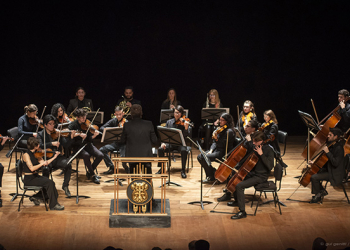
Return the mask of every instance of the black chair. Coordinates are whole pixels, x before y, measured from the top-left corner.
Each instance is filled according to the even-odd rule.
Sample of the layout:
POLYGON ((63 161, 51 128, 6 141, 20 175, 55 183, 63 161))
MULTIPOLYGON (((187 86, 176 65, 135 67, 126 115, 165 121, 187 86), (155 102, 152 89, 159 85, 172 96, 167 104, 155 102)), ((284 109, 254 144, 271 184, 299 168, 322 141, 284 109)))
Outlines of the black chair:
MULTIPOLYGON (((280 130, 278 132, 278 136, 277 141, 278 139, 279 144, 283 144, 284 145, 283 150, 283 154, 280 152, 278 152, 280 158, 281 158, 285 155, 287 142, 288 133, 280 130)), ((285 175, 287 175, 286 170, 286 168, 284 168, 285 175)))
MULTIPOLYGON (((10 169, 10 167, 12 159, 12 154, 15 153, 16 161, 16 163, 18 159, 22 159, 23 154, 28 150, 25 148, 20 148, 17 146, 13 149, 12 153, 11 150, 8 152, 11 152, 11 154, 6 156, 10 158, 8 168, 8 172, 10 169), (17 152, 18 153, 20 153, 20 157, 18 158, 17 152)), ((12 128, 7 130, 7 132, 8 136, 17 139, 18 137, 18 127, 14 127, 12 128)))
MULTIPOLYGON (((328 195, 328 192, 326 190, 327 186, 329 182, 330 181, 327 181, 324 188, 325 192, 322 192, 320 203, 321 204, 323 204, 323 200, 325 195, 328 195)), ((350 204, 350 202, 347 192, 343 183, 341 183, 340 186, 342 187, 344 194, 347 199, 348 204, 350 204)))
MULTIPOLYGON (((276 208, 276 204, 278 204, 280 214, 282 214, 280 206, 280 203, 277 192, 281 189, 281 185, 283 173, 283 168, 280 164, 276 164, 274 168, 274 173, 275 181, 267 181, 263 183, 259 184, 255 186, 255 190, 253 198, 251 205, 252 208, 254 200, 256 193, 256 192, 260 192, 260 194, 255 211, 254 216, 255 216, 259 205, 259 201, 261 201, 261 197, 263 192, 265 193, 265 197, 267 192, 269 192, 273 194, 273 201, 276 208)), ((270 202, 265 202, 268 203, 270 202)))
POLYGON ((22 196, 20 202, 19 201, 18 211, 20 211, 20 207, 23 202, 24 197, 28 197, 30 198, 34 196, 30 196, 26 195, 26 192, 29 191, 37 192, 41 191, 42 197, 43 200, 45 205, 46 211, 48 211, 47 204, 46 204, 47 202, 44 195, 44 188, 40 186, 26 186, 23 181, 23 164, 21 160, 17 160, 16 165, 16 176, 19 188, 24 191, 21 195, 22 196), (23 189, 22 187, 20 183, 23 183, 23 189))

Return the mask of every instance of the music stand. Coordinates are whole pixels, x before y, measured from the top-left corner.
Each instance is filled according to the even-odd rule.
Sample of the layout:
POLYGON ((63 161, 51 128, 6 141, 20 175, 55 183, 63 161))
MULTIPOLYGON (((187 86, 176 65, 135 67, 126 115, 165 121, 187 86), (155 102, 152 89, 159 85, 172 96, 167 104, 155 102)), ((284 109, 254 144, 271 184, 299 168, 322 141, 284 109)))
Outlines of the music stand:
MULTIPOLYGON (((316 122, 310 114, 298 110, 298 112, 302 120, 307 127, 308 129, 307 146, 307 164, 309 163, 310 157, 310 144, 310 133, 312 129, 320 130, 320 128, 317 124, 316 122)), ((290 199, 299 188, 301 185, 300 183, 300 186, 293 192, 291 196, 286 199, 288 200, 292 200, 290 199)))
POLYGON ((173 182, 170 181, 170 160, 171 162, 170 155, 170 145, 178 146, 182 146, 186 147, 186 144, 181 130, 180 129, 172 128, 168 128, 160 126, 157 126, 157 130, 160 138, 160 141, 169 144, 168 153, 168 157, 169 165, 168 172, 169 178, 167 182, 164 184, 169 184, 167 185, 173 184, 182 187, 180 184, 173 182))
POLYGON ((213 125, 213 122, 221 116, 222 113, 229 113, 230 108, 202 108, 201 115, 201 119, 203 120, 207 120, 207 122, 205 126, 205 150, 209 150, 209 143, 211 136, 211 125, 213 125), (211 120, 212 122, 208 122, 211 120))
MULTIPOLYGON (((116 142, 120 141, 122 132, 123 131, 123 127, 106 127, 108 128, 104 128, 101 140, 101 143, 106 142, 116 142)), ((105 181, 106 183, 114 181, 114 179, 110 179, 112 180, 107 180, 105 181)), ((121 182, 120 181, 120 185, 123 186, 121 182)))
MULTIPOLYGON (((76 186, 77 194, 72 196, 68 196, 65 198, 76 198, 76 204, 80 203, 79 202, 79 198, 90 198, 92 197, 81 195, 79 197, 78 188, 79 184, 78 186, 79 181, 78 176, 78 165, 79 165, 77 161, 76 178, 76 186)), ((86 144, 80 148, 76 153, 75 155, 71 157, 69 161, 67 163, 68 166, 79 154, 86 146, 88 144, 86 144)))
MULTIPOLYGON (((174 110, 172 109, 161 109, 160 114, 160 124, 165 123, 169 120, 174 117, 174 110)), ((189 113, 188 109, 184 109, 186 117, 188 117, 188 111, 189 113)))
POLYGON ((104 112, 102 111, 96 112, 98 111, 91 111, 87 113, 87 119, 88 119, 92 120, 94 117, 96 113, 97 113, 96 117, 94 121, 94 124, 103 124, 104 116, 104 112))
MULTIPOLYGON (((187 203, 192 205, 195 204, 200 204, 202 208, 202 210, 204 210, 204 206, 203 203, 207 204, 211 204, 213 202, 207 201, 203 201, 203 193, 202 195, 203 189, 203 169, 201 166, 201 179, 200 196, 200 201, 195 201, 187 203)), ((198 141, 197 142, 198 148, 203 156, 205 160, 208 165, 209 167, 210 165, 210 163, 205 153, 202 149, 198 141)))

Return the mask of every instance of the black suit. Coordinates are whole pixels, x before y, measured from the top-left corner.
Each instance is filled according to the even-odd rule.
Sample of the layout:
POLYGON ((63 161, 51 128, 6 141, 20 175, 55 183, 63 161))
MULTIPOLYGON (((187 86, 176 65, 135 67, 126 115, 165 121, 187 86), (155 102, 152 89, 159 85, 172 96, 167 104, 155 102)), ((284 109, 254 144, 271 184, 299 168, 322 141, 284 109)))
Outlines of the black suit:
MULTIPOLYGON (((152 150, 152 142, 154 145, 157 141, 157 137, 155 133, 153 125, 151 121, 147 121, 140 118, 133 117, 133 119, 124 124, 123 130, 120 143, 125 143, 126 147, 125 156, 128 157, 153 157, 152 150)), ((130 172, 133 173, 133 168, 135 168, 136 164, 130 164, 131 167, 130 172)), ((150 163, 147 167, 147 173, 151 173, 150 163)))
POLYGON ((270 146, 271 144, 274 149, 276 153, 277 152, 280 153, 280 149, 278 141, 278 125, 274 123, 272 123, 263 130, 264 133, 268 139, 271 139, 272 141, 269 142, 270 146), (274 137, 273 141, 272 139, 272 136, 274 136, 274 137))
POLYGON ((71 99, 68 106, 67 110, 67 114, 70 115, 70 113, 77 107, 79 108, 88 107, 92 110, 90 111, 94 110, 93 108, 93 104, 91 99, 87 99, 85 98, 81 101, 78 100, 78 98, 74 98, 76 99, 71 99))
POLYGON ((345 165, 344 148, 343 150, 344 143, 341 141, 330 147, 329 152, 325 155, 327 155, 328 161, 324 167, 316 174, 311 176, 312 188, 312 194, 317 194, 321 192, 322 186, 321 181, 324 180, 329 181, 334 186, 340 185, 345 175, 345 165))
POLYGON ((341 116, 341 119, 336 126, 336 127, 341 129, 345 134, 350 127, 350 104, 348 103, 346 103, 344 108, 345 109, 339 108, 338 112, 341 116))

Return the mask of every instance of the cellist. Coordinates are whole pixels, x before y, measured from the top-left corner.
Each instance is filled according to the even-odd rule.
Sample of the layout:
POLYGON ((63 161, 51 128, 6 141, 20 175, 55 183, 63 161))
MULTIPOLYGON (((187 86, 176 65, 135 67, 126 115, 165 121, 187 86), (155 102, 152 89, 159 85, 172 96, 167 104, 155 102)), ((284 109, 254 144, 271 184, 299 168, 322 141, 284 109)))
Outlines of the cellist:
MULTIPOLYGON (((266 144, 262 146, 262 142, 266 140, 266 136, 262 131, 258 131, 252 135, 252 142, 251 146, 253 150, 253 154, 256 153, 259 159, 253 169, 248 174, 245 179, 237 184, 235 190, 236 190, 233 194, 235 200, 232 205, 234 206, 238 206, 239 212, 230 218, 232 219, 239 219, 246 218, 247 214, 245 211, 245 198, 244 191, 245 189, 267 181, 269 175, 274 165, 274 152, 271 145, 266 144)), ((239 164, 244 165, 243 159, 239 164)))
POLYGON ((345 89, 343 89, 338 92, 338 98, 340 109, 339 107, 338 113, 340 114, 341 118, 341 119, 336 126, 336 127, 341 129, 344 134, 350 127, 350 104, 345 101, 349 96, 349 91, 345 89))
MULTIPOLYGON (((311 199, 310 203, 318 203, 321 199, 321 197, 328 194, 326 190, 323 187, 321 182, 324 180, 329 181, 334 186, 340 185, 344 177, 345 171, 344 148, 343 150, 344 145, 344 141, 340 140, 333 145, 328 148, 326 144, 323 148, 323 151, 326 153, 328 160, 325 166, 321 168, 319 172, 311 176, 312 190, 312 194, 316 194, 311 199)), ((339 140, 339 139, 343 133, 340 128, 330 128, 330 132, 328 134, 327 142, 330 143, 339 140)), ((312 164, 312 161, 309 162, 312 164)))

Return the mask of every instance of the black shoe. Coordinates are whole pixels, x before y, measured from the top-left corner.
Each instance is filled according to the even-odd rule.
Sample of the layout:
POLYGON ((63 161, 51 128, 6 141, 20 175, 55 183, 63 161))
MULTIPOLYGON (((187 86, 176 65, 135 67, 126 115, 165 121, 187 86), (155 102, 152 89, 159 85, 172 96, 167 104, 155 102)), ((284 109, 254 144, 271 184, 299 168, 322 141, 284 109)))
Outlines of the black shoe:
POLYGON ((125 173, 130 173, 130 169, 126 164, 124 165, 122 164, 123 167, 125 171, 125 173))
POLYGON ((207 184, 212 183, 213 183, 215 179, 214 177, 209 177, 209 176, 201 182, 205 183, 209 183, 207 184))
POLYGON ((92 177, 91 176, 93 175, 88 172, 86 172, 86 176, 88 180, 92 177))
POLYGON ((155 173, 157 174, 161 174, 162 172, 161 173, 161 168, 155 173))
POLYGON ((315 196, 313 196, 313 197, 310 201, 309 203, 312 203, 310 204, 315 203, 319 203, 317 202, 321 201, 321 197, 320 193, 315 196))
POLYGON ((97 175, 95 176, 99 179, 101 179, 101 177, 97 175))
POLYGON ((324 189, 322 190, 321 191, 321 195, 323 196, 327 196, 328 194, 328 192, 324 189))
POLYGON ((33 197, 29 197, 29 200, 33 202, 35 206, 39 206, 40 205, 40 201, 37 199, 33 197))
POLYGON ((238 206, 238 202, 236 201, 229 201, 227 204, 227 206, 236 207, 238 206))
POLYGON ((59 204, 58 202, 51 210, 64 210, 64 206, 59 204))
POLYGON ((231 215, 231 219, 239 219, 246 218, 247 217, 247 213, 245 211, 241 211, 236 214, 232 216, 231 215))
POLYGON ((111 168, 107 171, 103 172, 103 174, 107 175, 114 174, 114 169, 111 168))
POLYGON ((187 176, 185 172, 186 171, 181 171, 181 177, 183 178, 187 178, 187 176))
POLYGON ((62 188, 64 191, 66 196, 69 197, 71 196, 71 194, 68 188, 68 186, 62 188))
POLYGON ((217 201, 220 202, 225 201, 229 201, 231 198, 231 193, 227 192, 225 192, 221 197, 217 198, 217 201))
POLYGON ((100 181, 96 175, 95 175, 91 177, 92 182, 94 182, 96 184, 100 184, 100 181))

